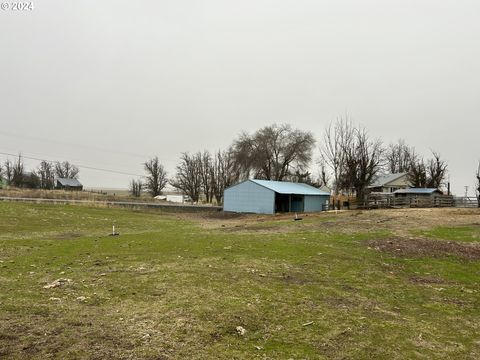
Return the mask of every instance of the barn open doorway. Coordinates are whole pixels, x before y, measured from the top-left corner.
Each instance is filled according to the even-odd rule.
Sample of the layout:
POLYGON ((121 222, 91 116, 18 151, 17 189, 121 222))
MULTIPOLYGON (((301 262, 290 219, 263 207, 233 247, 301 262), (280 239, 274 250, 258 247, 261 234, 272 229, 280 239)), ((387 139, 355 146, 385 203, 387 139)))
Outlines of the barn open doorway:
POLYGON ((275 193, 275 212, 304 212, 304 195, 297 195, 285 194, 275 193))

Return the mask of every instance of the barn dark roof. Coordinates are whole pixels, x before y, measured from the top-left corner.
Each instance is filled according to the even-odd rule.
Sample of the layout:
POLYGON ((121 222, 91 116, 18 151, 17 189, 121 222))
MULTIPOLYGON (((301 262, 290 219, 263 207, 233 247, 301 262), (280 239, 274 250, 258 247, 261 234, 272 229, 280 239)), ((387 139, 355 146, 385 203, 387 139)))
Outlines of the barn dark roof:
POLYGON ((78 179, 60 178, 55 179, 63 186, 70 187, 79 187, 83 185, 78 181, 78 179))

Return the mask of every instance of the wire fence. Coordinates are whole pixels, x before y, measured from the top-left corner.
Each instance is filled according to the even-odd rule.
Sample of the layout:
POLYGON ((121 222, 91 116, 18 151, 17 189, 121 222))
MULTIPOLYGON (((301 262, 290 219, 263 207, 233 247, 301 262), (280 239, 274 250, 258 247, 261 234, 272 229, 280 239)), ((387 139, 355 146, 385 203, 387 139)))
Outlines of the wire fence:
POLYGON ((476 197, 454 197, 454 205, 455 207, 464 208, 475 208, 480 207, 480 200, 476 197))

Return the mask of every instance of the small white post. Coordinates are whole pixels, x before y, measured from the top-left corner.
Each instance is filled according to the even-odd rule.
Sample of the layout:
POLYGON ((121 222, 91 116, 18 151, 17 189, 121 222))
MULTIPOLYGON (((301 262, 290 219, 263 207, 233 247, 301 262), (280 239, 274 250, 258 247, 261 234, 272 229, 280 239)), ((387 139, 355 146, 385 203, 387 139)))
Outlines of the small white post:
POLYGON ((112 231, 112 235, 115 235, 115 226, 113 223, 112 231))

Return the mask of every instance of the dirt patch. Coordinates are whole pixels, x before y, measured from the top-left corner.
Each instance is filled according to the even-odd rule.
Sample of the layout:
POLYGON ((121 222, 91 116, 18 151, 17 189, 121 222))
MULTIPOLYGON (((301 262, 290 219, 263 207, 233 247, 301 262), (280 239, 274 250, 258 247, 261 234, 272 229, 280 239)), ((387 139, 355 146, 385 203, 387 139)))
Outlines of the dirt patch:
POLYGON ((395 237, 409 237, 412 230, 426 230, 440 226, 471 226, 479 223, 480 209, 434 208, 436 209, 384 209, 364 211, 360 210, 344 211, 332 211, 317 213, 300 214, 305 221, 299 221, 292 225, 294 214, 278 214, 274 215, 244 214, 217 212, 211 212, 183 215, 182 219, 195 222, 205 230, 217 230, 229 232, 285 232, 296 232, 300 226, 305 231, 313 231, 351 233, 379 231, 385 230, 393 233, 395 237))
POLYGON ((334 296, 331 296, 324 298, 324 302, 328 305, 333 308, 340 309, 350 309, 358 305, 353 299, 345 296, 346 297, 334 296))
POLYGON ((439 277, 431 276, 412 276, 408 279, 413 283, 415 284, 426 285, 432 285, 445 284, 448 282, 447 281, 439 277))
POLYGON ((78 238, 82 236, 82 234, 80 233, 63 233, 56 236, 56 239, 63 240, 68 240, 78 238))
POLYGON ((392 239, 370 240, 367 245, 377 250, 392 253, 401 256, 417 256, 422 257, 424 256, 435 257, 454 256, 471 260, 476 260, 480 259, 480 244, 463 243, 450 241, 421 238, 410 238, 409 239, 397 238, 392 239))
POLYGON ((301 275, 297 274, 289 274, 283 273, 281 277, 282 281, 287 284, 298 285, 304 285, 311 281, 308 280, 308 279, 301 275))
POLYGON ((245 218, 247 215, 239 213, 228 212, 218 211, 213 211, 211 212, 201 213, 199 217, 206 219, 221 219, 221 220, 238 219, 245 218))

